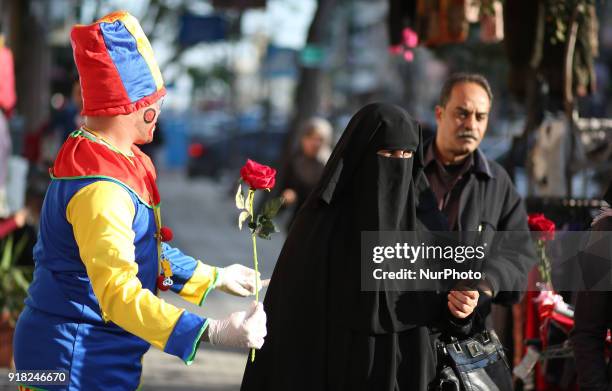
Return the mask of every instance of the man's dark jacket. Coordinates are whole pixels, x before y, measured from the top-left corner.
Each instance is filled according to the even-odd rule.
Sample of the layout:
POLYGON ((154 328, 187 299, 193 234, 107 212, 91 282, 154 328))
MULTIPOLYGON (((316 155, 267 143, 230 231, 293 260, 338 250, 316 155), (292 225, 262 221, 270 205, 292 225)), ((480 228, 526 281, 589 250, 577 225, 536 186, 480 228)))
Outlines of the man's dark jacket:
MULTIPOLYGON (((505 231, 514 231, 518 234, 506 235, 507 242, 494 247, 500 251, 487 255, 484 269, 486 277, 493 289, 495 303, 510 304, 520 299, 520 291, 526 290, 528 273, 537 260, 533 243, 528 233, 527 214, 522 200, 505 170, 496 162, 488 160, 478 148, 473 155, 473 167, 468 173, 460 198, 457 225, 457 231, 482 232, 482 241, 491 245, 496 232, 505 231)), ((417 216, 424 228, 433 231, 449 231, 445 215, 438 209, 436 200, 424 173, 417 182, 417 216)), ((480 306, 480 315, 486 316, 489 311, 488 305, 480 306)), ((426 151, 430 142, 423 147, 426 151)))

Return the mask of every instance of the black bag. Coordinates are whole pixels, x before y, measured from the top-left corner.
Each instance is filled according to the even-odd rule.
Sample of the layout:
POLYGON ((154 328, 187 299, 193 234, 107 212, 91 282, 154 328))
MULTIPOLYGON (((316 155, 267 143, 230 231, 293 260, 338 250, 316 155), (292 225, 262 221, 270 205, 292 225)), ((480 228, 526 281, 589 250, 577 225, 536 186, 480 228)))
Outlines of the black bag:
POLYGON ((438 366, 437 377, 429 386, 429 391, 513 391, 512 375, 510 371, 510 367, 502 346, 497 335, 493 330, 477 333, 468 338, 460 340, 454 337, 436 341, 436 348, 438 355, 438 366))

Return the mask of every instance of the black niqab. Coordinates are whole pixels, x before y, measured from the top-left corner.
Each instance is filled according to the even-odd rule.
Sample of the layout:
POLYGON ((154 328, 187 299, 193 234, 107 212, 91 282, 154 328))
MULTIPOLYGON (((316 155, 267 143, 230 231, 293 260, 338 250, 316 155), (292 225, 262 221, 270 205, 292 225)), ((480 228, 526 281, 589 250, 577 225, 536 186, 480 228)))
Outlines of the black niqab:
POLYGON ((435 369, 426 323, 422 316, 435 317, 431 301, 420 300, 417 293, 403 294, 382 288, 377 292, 361 292, 360 236, 362 231, 410 231, 417 230, 414 180, 423 168, 420 126, 401 108, 385 104, 371 104, 361 109, 351 120, 331 156, 321 180, 298 214, 279 257, 264 303, 268 319, 268 336, 254 363, 248 362, 241 390, 424 390, 435 369), (413 150, 413 158, 391 158, 378 155, 379 150, 413 150), (420 301, 427 308, 419 308, 420 301), (412 354, 407 358, 407 347, 412 354))

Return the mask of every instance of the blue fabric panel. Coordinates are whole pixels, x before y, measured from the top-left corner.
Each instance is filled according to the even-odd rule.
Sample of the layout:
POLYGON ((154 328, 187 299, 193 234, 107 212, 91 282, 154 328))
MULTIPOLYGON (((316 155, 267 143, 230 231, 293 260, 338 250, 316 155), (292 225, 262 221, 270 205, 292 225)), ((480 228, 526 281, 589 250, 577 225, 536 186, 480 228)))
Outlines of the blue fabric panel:
POLYGON ((26 307, 19 319, 14 338, 15 363, 18 370, 62 369, 70 372, 70 386, 43 386, 44 389, 51 391, 61 390, 66 391, 86 390, 90 391, 115 390, 135 390, 139 385, 142 368, 141 359, 150 346, 147 342, 121 330, 88 324, 68 321, 64 318, 26 307))
POLYGON ((131 102, 135 102, 144 97, 151 95, 157 91, 155 81, 145 60, 138 51, 136 40, 121 21, 118 20, 112 23, 101 23, 100 28, 109 54, 114 63, 131 102))
POLYGON ((198 337, 206 321, 207 320, 186 310, 179 319, 164 348, 164 352, 177 356, 186 361, 189 359, 195 346, 198 344, 198 337))
POLYGON ((189 280, 193 274, 197 266, 197 262, 194 258, 184 254, 178 249, 172 247, 165 243, 162 243, 162 254, 171 262, 173 276, 172 278, 174 283, 171 288, 172 292, 178 293, 182 290, 184 286, 189 280))

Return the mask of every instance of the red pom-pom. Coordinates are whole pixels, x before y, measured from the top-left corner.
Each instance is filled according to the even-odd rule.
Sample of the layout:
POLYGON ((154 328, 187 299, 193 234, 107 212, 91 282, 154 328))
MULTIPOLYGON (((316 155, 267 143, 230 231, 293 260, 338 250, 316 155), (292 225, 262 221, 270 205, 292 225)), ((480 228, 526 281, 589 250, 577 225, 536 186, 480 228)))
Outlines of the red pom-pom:
POLYGON ((171 241, 173 238, 173 231, 169 228, 165 226, 160 229, 160 233, 161 239, 162 241, 167 242, 171 241))
POLYGON ((165 278, 163 275, 159 275, 157 279, 157 286, 159 290, 163 291, 167 291, 170 287, 163 284, 163 282, 165 278))

